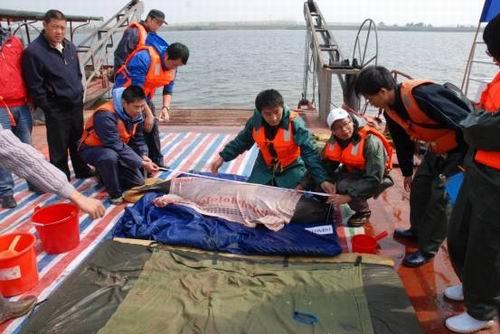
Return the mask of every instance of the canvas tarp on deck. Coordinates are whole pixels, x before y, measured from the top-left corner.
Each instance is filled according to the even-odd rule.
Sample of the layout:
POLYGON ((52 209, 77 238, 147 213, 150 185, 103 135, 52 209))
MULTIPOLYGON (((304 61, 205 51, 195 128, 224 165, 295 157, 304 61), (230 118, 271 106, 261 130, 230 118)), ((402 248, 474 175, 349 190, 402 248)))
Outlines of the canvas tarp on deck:
MULTIPOLYGON (((129 292, 135 291, 137 277, 151 257, 152 251, 150 247, 126 244, 114 241, 109 241, 102 244, 63 284, 30 318, 23 332, 28 333, 93 333, 104 327, 129 292)), ((364 259, 360 266, 361 276, 357 276, 362 283, 362 288, 355 291, 367 300, 363 307, 367 306, 374 333, 421 333, 414 312, 398 277, 392 268, 386 265, 366 264, 364 259)), ((280 272, 297 268, 304 273, 306 267, 310 265, 320 271, 327 267, 333 274, 337 269, 357 274, 353 264, 336 263, 340 258, 315 258, 301 259, 277 257, 256 257, 220 254, 196 250, 179 249, 174 247, 165 247, 172 259, 185 259, 182 267, 189 263, 189 270, 184 273, 184 282, 190 282, 197 278, 196 263, 206 267, 215 266, 224 267, 226 263, 235 262, 237 267, 247 266, 251 268, 268 267, 273 272, 280 272)), ((302 317, 306 319, 312 314, 322 321, 327 321, 323 310, 307 309, 308 304, 303 301, 308 299, 295 298, 298 302, 294 307, 304 311, 302 317)), ((200 289, 194 289, 189 293, 196 298, 202 298, 212 285, 205 285, 200 289)), ((321 290, 309 291, 304 287, 293 291, 297 298, 302 290, 307 295, 317 296, 321 290)), ((296 320, 289 316, 289 309, 284 308, 286 326, 291 326, 296 320)), ((167 312, 169 306, 166 300, 164 319, 172 318, 167 312)), ((355 333, 345 326, 343 330, 334 333, 355 333)), ((343 310, 332 309, 333 316, 343 314, 343 310)), ((262 278, 267 282, 278 276, 269 275, 262 278)), ((311 327, 298 323, 302 327, 310 332, 311 327)), ((352 287, 357 283, 348 282, 343 284, 352 287)), ((286 306, 286 300, 281 299, 281 305, 286 306)), ((317 327, 316 333, 325 332, 317 327)), ((240 273, 233 277, 246 277, 240 273)), ((342 306, 347 310, 353 306, 342 306)), ((300 285, 300 280, 292 284, 300 285)), ((149 317, 142 322, 150 322, 149 317)), ((248 295, 242 293, 236 297, 248 295)), ((345 254, 347 259, 352 254, 345 254)), ((222 300, 219 305, 226 305, 222 300)), ((161 305, 159 312, 164 309, 161 305)))

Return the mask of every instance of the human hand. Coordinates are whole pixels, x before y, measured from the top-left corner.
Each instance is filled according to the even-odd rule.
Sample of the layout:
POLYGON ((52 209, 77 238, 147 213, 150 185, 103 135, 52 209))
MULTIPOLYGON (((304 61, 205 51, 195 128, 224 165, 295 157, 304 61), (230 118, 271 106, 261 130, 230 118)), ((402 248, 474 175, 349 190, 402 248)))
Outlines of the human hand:
POLYGON ((353 199, 348 195, 333 194, 328 198, 327 203, 330 204, 339 205, 348 203, 353 199))
POLYGON ((152 173, 152 174, 158 172, 159 170, 159 166, 154 163, 149 159, 148 160, 150 161, 143 161, 143 165, 147 172, 152 173))
POLYGON ((403 183, 405 191, 410 192, 411 188, 412 180, 412 176, 408 176, 404 177, 403 183))
POLYGON ((144 131, 147 133, 151 132, 151 131, 153 128, 154 123, 155 119, 153 115, 147 113, 145 117, 144 124, 144 131))
POLYGON ((89 214, 92 219, 96 219, 101 217, 105 214, 105 209, 103 205, 99 200, 85 196, 77 191, 76 190, 71 194, 70 198, 81 210, 89 214))
POLYGON ((222 158, 223 157, 218 156, 216 160, 211 163, 209 167, 212 174, 217 174, 219 169, 220 168, 224 161, 222 158))
POLYGON ((169 113, 169 107, 165 106, 163 106, 161 110, 160 117, 159 115, 159 120, 163 122, 168 122, 170 118, 169 113))
POLYGON ((336 188, 335 184, 332 183, 328 181, 323 181, 320 186, 325 193, 331 194, 335 194, 336 192, 336 188))

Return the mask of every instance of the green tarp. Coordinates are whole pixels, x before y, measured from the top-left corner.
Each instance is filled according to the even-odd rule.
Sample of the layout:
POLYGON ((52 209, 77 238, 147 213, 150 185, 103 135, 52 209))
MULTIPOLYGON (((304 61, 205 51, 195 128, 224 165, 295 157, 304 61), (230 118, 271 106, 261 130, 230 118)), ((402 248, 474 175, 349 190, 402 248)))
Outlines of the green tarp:
POLYGON ((290 263, 284 266, 273 263, 259 263, 220 257, 215 260, 196 254, 157 250, 151 256, 134 286, 100 333, 274 333, 374 333, 367 301, 364 292, 360 266, 348 264, 314 263, 290 263))

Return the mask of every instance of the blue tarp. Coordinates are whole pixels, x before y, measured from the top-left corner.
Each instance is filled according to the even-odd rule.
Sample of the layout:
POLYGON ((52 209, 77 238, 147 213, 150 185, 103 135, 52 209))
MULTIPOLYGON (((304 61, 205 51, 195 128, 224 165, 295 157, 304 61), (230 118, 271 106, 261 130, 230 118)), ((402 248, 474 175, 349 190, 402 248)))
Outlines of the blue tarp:
POLYGON ((275 232, 269 230, 263 226, 251 228, 219 218, 204 216, 190 208, 179 205, 169 205, 163 208, 157 208, 152 204, 152 200, 162 194, 156 193, 148 193, 138 202, 134 206, 126 208, 124 214, 113 231, 114 237, 122 237, 152 240, 171 245, 186 246, 215 251, 252 255, 260 254, 269 255, 294 255, 331 256, 342 253, 334 227, 333 234, 325 235, 317 235, 304 229, 306 228, 326 224, 320 221, 316 224, 303 224, 295 223, 286 225, 282 230, 275 232))
POLYGON ((494 17, 500 13, 500 0, 486 0, 483 9, 480 20, 480 22, 487 22, 491 21, 494 17))

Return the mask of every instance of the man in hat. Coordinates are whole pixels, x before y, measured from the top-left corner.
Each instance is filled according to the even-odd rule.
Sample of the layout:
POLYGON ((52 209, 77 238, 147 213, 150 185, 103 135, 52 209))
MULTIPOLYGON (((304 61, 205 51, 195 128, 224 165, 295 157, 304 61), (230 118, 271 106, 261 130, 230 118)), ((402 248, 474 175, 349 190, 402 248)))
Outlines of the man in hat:
POLYGON ((148 14, 145 21, 135 22, 131 23, 125 31, 114 53, 114 71, 117 72, 120 67, 124 64, 129 54, 136 49, 145 45, 146 36, 150 32, 157 32, 163 24, 168 24, 165 20, 165 14, 161 11, 153 8, 148 14))
MULTIPOLYGON (((135 51, 145 46, 147 35, 151 32, 156 33, 163 24, 168 24, 165 20, 165 14, 161 11, 157 9, 152 9, 148 14, 144 21, 134 22, 129 25, 125 31, 114 53, 114 71, 115 75, 126 62, 129 56, 135 51)), ((157 122, 155 122, 155 109, 151 102, 145 109, 144 130, 146 135, 148 146, 152 154, 160 149, 154 144, 159 142, 159 134, 157 134, 157 122)), ((173 82, 169 85, 164 87, 164 95, 172 95, 173 82)), ((168 120, 168 112, 169 104, 168 102, 166 110, 162 110, 164 119, 168 120)), ((159 158, 154 160, 161 165, 160 156, 162 154, 157 154, 159 158)))
MULTIPOLYGON (((367 124, 365 120, 340 108, 331 109, 326 121, 331 131, 331 136, 322 151, 322 163, 328 173, 330 179, 335 181, 336 189, 335 194, 331 195, 327 202, 338 205, 347 203, 355 213, 348 222, 349 226, 356 227, 362 226, 371 215, 367 201, 368 198, 376 196, 393 184, 388 174, 392 166, 392 148, 382 133, 367 124)), ((301 183, 298 189, 313 188, 311 178, 307 175, 301 183)))

